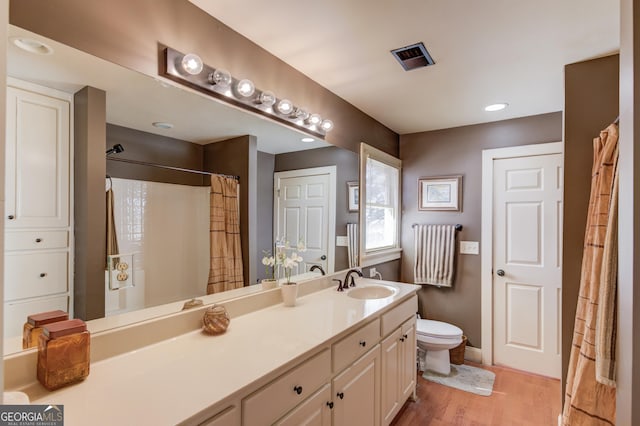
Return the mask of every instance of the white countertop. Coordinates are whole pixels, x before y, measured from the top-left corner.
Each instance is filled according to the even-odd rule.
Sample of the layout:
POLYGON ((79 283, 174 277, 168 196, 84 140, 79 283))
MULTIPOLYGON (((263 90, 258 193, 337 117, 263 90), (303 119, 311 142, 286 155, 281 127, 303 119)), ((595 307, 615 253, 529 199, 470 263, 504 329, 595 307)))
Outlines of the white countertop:
POLYGON ((390 298, 371 300, 359 300, 337 292, 333 287, 299 298, 295 307, 285 307, 279 304, 232 319, 227 333, 219 336, 208 336, 196 330, 162 342, 91 364, 90 374, 83 382, 52 392, 47 391, 37 382, 23 389, 30 397, 33 404, 64 404, 65 425, 176 424, 217 403, 320 346, 375 314, 405 299, 417 290, 419 286, 381 281, 363 280, 360 285, 379 283, 394 286, 400 290, 390 298))

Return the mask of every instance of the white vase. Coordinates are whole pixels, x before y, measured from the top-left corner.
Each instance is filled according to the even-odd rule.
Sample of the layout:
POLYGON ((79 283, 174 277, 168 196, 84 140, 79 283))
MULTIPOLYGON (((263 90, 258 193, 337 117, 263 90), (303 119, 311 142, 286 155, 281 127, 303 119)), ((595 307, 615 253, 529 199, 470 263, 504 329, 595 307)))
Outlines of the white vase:
POLYGON ((273 289, 277 287, 277 280, 273 279, 262 279, 261 283, 264 290, 273 289))
POLYGON ((288 306, 290 307, 295 306, 298 290, 298 285, 295 283, 288 284, 282 284, 280 288, 282 293, 283 301, 284 306, 288 306))

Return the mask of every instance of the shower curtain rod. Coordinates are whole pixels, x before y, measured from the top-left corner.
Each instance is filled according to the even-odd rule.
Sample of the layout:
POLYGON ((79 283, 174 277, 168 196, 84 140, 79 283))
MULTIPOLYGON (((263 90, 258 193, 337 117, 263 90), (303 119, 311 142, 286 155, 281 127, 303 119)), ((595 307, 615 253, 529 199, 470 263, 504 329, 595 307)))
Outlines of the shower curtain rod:
POLYGON ((141 161, 122 158, 112 157, 107 157, 107 160, 127 163, 139 165, 155 167, 170 170, 192 173, 204 175, 210 175, 221 176, 236 179, 234 180, 239 180, 239 176, 230 175, 218 173, 210 172, 177 167, 170 166, 147 162, 141 161))

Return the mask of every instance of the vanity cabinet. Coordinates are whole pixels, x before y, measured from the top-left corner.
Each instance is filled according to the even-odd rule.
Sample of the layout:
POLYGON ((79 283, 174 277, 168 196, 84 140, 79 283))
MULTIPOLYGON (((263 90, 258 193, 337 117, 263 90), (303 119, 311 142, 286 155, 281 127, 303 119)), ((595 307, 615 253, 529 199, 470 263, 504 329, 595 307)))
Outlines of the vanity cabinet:
POLYGON ((399 327, 381 342, 381 401, 382 425, 389 425, 409 396, 414 392, 416 384, 416 339, 415 330, 416 318, 412 317, 399 327))
POLYGON ((199 426, 240 426, 241 422, 241 411, 238 405, 231 405, 215 415, 211 417, 203 422, 199 423, 199 426))
POLYGON ((317 355, 288 371, 242 401, 243 425, 271 425, 283 415, 304 401, 318 389, 329 381, 331 374, 330 353, 329 349, 325 349, 317 355))
POLYGON ((380 424, 379 398, 380 392, 380 346, 377 345, 351 366, 334 378, 332 383, 333 393, 333 426, 376 426, 380 424))
POLYGON ((70 212, 71 152, 71 95, 56 90, 9 78, 7 92, 5 211, 5 303, 4 336, 9 338, 21 335, 24 322, 29 314, 58 309, 68 311, 71 285, 71 260, 72 224, 70 212))
POLYGON ((331 386, 327 384, 297 407, 290 413, 275 424, 278 426, 298 426, 302 425, 311 426, 331 426, 331 415, 334 404, 331 397, 331 386))

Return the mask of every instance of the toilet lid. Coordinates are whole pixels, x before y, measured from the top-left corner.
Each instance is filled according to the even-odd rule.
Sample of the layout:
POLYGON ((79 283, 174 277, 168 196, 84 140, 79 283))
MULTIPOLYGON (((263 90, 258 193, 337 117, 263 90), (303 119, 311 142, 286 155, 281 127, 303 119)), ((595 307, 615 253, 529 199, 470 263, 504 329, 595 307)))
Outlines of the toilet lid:
POLYGON ((446 338, 458 338, 462 336, 462 330, 454 325, 445 322, 430 320, 419 319, 417 322, 417 334, 433 337, 446 338))

